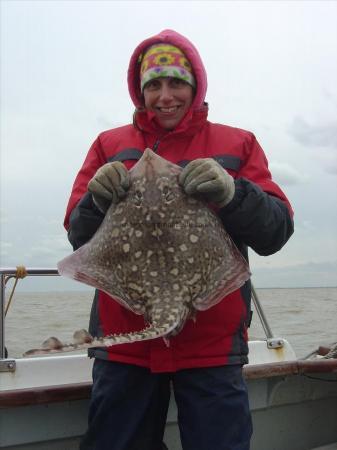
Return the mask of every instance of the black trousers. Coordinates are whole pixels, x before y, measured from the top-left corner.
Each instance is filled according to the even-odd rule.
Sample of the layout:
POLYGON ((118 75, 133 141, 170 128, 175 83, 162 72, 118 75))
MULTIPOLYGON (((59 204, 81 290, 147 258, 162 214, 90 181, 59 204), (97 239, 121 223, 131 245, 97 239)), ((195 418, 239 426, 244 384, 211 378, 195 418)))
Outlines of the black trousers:
POLYGON ((132 365, 96 359, 93 368, 93 387, 89 413, 89 422, 88 429, 81 443, 80 450, 161 450, 166 447, 162 444, 172 384, 177 405, 180 434, 183 450, 249 450, 249 444, 252 432, 252 426, 246 385, 242 375, 242 366, 226 366, 206 368, 187 369, 172 373, 151 373, 148 369, 132 365))

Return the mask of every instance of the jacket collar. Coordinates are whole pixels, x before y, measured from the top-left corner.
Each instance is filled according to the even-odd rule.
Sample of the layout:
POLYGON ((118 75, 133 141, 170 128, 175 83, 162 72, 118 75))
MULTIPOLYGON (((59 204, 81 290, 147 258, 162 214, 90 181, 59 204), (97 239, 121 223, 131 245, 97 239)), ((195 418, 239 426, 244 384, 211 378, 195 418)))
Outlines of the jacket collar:
POLYGON ((154 113, 142 108, 136 109, 133 120, 134 126, 141 131, 156 136, 157 138, 161 138, 169 134, 172 135, 189 136, 193 135, 206 123, 208 114, 208 106, 206 102, 204 106, 196 110, 190 109, 185 116, 174 130, 170 131, 163 129, 156 121, 154 113))

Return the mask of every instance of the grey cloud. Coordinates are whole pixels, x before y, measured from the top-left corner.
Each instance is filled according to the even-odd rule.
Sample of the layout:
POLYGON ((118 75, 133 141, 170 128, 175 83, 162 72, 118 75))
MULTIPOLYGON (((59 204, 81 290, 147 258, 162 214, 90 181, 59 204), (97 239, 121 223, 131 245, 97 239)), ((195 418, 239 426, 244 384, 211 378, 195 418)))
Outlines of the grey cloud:
POLYGON ((66 236, 66 233, 62 234, 51 234, 47 236, 42 236, 35 245, 32 245, 30 249, 30 254, 35 257, 42 256, 50 257, 52 261, 71 252, 71 248, 66 236))
POLYGON ((325 99, 331 104, 335 107, 337 107, 337 99, 336 95, 332 92, 332 90, 324 88, 322 91, 325 99))
POLYGON ((309 123, 301 117, 297 116, 293 120, 288 129, 289 134, 293 137, 296 141, 305 146, 314 147, 322 147, 337 148, 337 122, 329 122, 331 123, 313 125, 309 123))
POLYGON ((298 233, 301 229, 302 232, 314 232, 316 231, 316 227, 315 226, 310 220, 302 220, 297 223, 296 228, 296 229, 298 233))
POLYGON ((298 171, 292 166, 287 163, 284 163, 275 161, 275 162, 270 163, 270 169, 272 173, 273 177, 277 183, 283 186, 287 186, 300 184, 305 183, 307 179, 305 175, 304 175, 298 171))
POLYGON ((328 174, 335 175, 337 174, 337 163, 336 161, 335 165, 327 167, 326 168, 325 170, 328 174))
POLYGON ((114 128, 124 125, 124 123, 120 122, 113 121, 109 118, 105 116, 101 115, 99 115, 98 117, 97 115, 96 121, 100 128, 103 130, 114 128))
POLYGON ((11 243, 7 242, 0 242, 0 254, 1 256, 5 256, 9 255, 9 253, 10 249, 14 246, 11 243))
POLYGON ((8 223, 8 216, 6 211, 5 213, 5 211, 1 209, 0 212, 0 224, 4 225, 8 223))

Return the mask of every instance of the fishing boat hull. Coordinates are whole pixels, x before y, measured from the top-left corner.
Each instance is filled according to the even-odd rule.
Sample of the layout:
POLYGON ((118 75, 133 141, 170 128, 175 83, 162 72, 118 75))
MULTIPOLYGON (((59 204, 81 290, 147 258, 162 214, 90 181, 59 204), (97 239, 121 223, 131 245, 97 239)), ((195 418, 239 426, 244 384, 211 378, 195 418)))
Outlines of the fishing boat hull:
MULTIPOLYGON (((251 363, 243 368, 247 382, 254 426, 251 450, 307 450, 322 445, 337 442, 337 360, 297 361, 289 343, 285 341, 281 349, 269 349, 264 341, 250 342, 251 363)), ((86 429, 89 398, 91 389, 91 372, 92 362, 84 355, 74 355, 12 360, 2 360, 2 369, 8 368, 0 373, 0 448, 11 450, 67 450, 78 449, 80 439, 86 429), (13 363, 14 367, 7 366, 13 363)), ((177 421, 177 409, 172 395, 164 438, 169 450, 180 450, 181 446, 177 421)))

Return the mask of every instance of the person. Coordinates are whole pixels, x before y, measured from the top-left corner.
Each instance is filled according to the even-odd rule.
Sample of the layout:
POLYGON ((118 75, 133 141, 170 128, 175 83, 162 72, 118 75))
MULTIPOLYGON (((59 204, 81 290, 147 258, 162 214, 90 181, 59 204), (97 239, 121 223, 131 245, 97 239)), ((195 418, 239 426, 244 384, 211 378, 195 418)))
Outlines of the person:
MULTIPOLYGON (((66 213, 65 224, 71 244, 75 250, 88 241, 98 229, 111 202, 117 203, 126 196, 130 184, 129 170, 148 147, 164 158, 183 167, 178 181, 188 195, 201 195, 217 213, 226 229, 248 262, 248 246, 260 255, 270 255, 281 249, 293 232, 293 211, 285 195, 272 179, 264 152, 252 132, 208 121, 208 105, 205 101, 207 84, 206 72, 198 51, 188 39, 173 30, 165 30, 140 43, 132 54, 128 70, 128 89, 135 108, 133 123, 102 132, 93 143, 75 180, 66 213)), ((87 430, 81 444, 81 450, 159 450, 164 448, 163 438, 172 384, 177 407, 181 442, 183 450, 249 450, 252 427, 247 391, 241 367, 248 362, 247 330, 251 314, 250 308, 251 286, 249 281, 209 310, 197 313, 196 321, 189 320, 177 336, 170 338, 170 345, 166 346, 162 338, 89 351, 89 356, 95 359, 93 369, 93 384, 87 430)), ((102 292, 96 290, 92 307, 89 331, 96 336, 140 330, 145 326, 144 318, 131 312, 102 292)))

